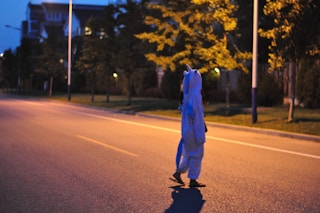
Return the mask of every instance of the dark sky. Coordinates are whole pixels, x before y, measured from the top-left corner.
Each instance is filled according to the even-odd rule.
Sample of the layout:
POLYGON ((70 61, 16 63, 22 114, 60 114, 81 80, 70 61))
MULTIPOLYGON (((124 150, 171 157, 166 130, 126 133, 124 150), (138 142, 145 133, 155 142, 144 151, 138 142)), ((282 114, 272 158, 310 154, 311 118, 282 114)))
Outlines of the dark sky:
MULTIPOLYGON (((9 25, 16 28, 21 28, 21 22, 26 19, 26 12, 28 3, 30 2, 33 4, 41 4, 41 2, 65 3, 69 4, 69 0, 1 0, 0 7, 0 53, 1 53, 10 48, 14 51, 20 43, 20 31, 15 29, 5 27, 5 25, 9 25)), ((72 0, 72 3, 77 4, 83 4, 102 5, 106 5, 111 2, 115 2, 112 0, 72 0)))

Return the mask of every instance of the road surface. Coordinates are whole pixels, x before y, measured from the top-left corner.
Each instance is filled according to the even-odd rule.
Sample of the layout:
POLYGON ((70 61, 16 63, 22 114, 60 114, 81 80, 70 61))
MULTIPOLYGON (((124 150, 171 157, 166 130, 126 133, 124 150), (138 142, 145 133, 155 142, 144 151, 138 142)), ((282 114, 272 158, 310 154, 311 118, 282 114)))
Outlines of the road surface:
MULTIPOLYGON (((194 189, 179 187, 169 180, 175 169, 175 155, 180 136, 180 121, 117 113, 110 111, 71 104, 28 98, 17 98, 0 94, 0 212, 146 212, 316 212, 320 212, 320 143, 226 128, 209 127, 201 176, 198 181, 208 184, 206 188, 194 189)), ((188 181, 185 174, 183 180, 188 181)))

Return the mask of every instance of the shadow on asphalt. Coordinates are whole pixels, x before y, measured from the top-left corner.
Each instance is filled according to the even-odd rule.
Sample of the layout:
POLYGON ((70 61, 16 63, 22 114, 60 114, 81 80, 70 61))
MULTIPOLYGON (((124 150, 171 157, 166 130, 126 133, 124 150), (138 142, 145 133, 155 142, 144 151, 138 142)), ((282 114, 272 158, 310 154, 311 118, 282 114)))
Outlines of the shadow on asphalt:
POLYGON ((205 202, 206 201, 202 199, 203 197, 199 189, 195 188, 186 188, 183 186, 172 186, 174 187, 169 187, 173 189, 172 196, 173 201, 170 207, 163 212, 167 213, 171 213, 182 212, 186 213, 190 212, 195 213, 201 212, 201 210, 205 202))

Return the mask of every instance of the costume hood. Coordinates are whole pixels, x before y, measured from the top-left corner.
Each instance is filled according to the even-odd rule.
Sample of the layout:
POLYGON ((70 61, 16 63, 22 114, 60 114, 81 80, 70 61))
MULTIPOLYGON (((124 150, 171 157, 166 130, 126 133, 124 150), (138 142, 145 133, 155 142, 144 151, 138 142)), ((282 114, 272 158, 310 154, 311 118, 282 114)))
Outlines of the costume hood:
POLYGON ((187 64, 186 63, 187 71, 184 71, 184 77, 183 90, 184 94, 188 94, 190 92, 201 92, 202 86, 202 80, 201 75, 197 69, 193 69, 187 64))

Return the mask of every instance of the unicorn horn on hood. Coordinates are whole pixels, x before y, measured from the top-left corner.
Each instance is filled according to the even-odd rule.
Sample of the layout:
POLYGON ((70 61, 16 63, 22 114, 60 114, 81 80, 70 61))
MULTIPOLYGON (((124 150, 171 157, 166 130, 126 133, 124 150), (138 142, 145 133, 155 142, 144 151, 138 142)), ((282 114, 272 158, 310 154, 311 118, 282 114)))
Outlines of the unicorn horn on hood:
POLYGON ((187 70, 188 72, 192 71, 192 68, 187 64, 186 63, 187 70))

